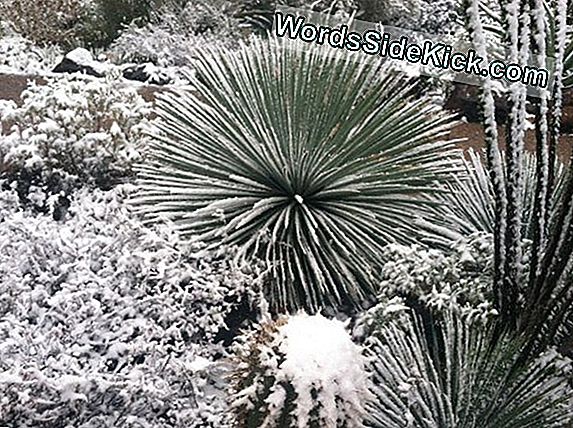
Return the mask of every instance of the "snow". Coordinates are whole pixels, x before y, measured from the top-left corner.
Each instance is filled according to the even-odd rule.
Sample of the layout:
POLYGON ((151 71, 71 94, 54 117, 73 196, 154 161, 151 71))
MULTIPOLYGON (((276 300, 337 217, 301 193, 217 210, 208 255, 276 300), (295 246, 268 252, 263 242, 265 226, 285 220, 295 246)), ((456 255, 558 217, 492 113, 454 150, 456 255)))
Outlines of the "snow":
POLYGON ((200 356, 197 356, 191 363, 187 365, 188 369, 193 372, 198 372, 207 370, 213 363, 210 360, 200 356))
POLYGON ((60 49, 56 47, 41 48, 35 45, 30 41, 18 35, 8 35, 0 38, 0 73, 33 75, 34 74, 44 74, 55 67, 61 57, 62 53, 60 49))
POLYGON ((213 385, 215 373, 219 364, 216 357, 225 350, 213 341, 238 295, 244 293, 247 276, 232 269, 225 259, 199 252, 188 258, 180 249, 169 228, 147 229, 132 217, 125 201, 134 186, 122 184, 107 192, 86 188, 76 190, 70 209, 70 217, 63 221, 54 221, 51 217, 19 209, 17 196, 11 191, 0 191, 0 379, 0 396, 9 398, 8 404, 0 405, 0 420, 13 421, 12 414, 31 422, 42 420, 55 426, 65 420, 73 420, 77 426, 93 426, 98 420, 106 426, 113 426, 115 412, 122 412, 139 424, 161 427, 225 427, 226 409, 222 387, 213 385), (161 425, 159 408, 163 408, 173 417, 173 425, 161 425), (45 413, 42 403, 52 401, 51 412, 45 413), (24 398, 21 393, 24 386, 30 390, 24 398), (118 400, 119 395, 130 399, 118 400))
POLYGON ((340 377, 343 372, 357 379, 363 376, 359 365, 354 363, 361 360, 360 350, 349 338, 343 322, 336 320, 330 320, 321 315, 314 315, 300 314, 290 318, 286 325, 280 329, 281 350, 285 355, 285 361, 281 367, 287 376, 293 379, 305 379, 311 373, 327 382, 340 377))
MULTIPOLYGON (((288 415, 288 421, 285 427, 300 428, 317 425, 326 428, 337 428, 342 422, 354 427, 361 427, 364 416, 364 404, 370 397, 370 382, 366 369, 367 362, 362 353, 362 348, 352 341, 343 321, 325 318, 322 314, 313 315, 301 313, 280 320, 269 342, 259 344, 257 352, 257 363, 264 372, 236 392, 233 407, 247 412, 254 411, 262 411, 265 416, 258 424, 262 427, 276 427, 277 422, 292 404, 293 410, 288 415), (255 403, 261 399, 266 403, 265 409, 258 409, 255 403), (273 383, 265 393, 264 381, 273 378, 273 383), (292 403, 293 395, 297 398, 292 403)), ((257 365, 251 367, 248 363, 243 366, 245 380, 251 379, 251 369, 258 373, 257 365)), ((252 361, 248 355, 244 361, 252 361)))
POLYGON ((89 66, 95 61, 92 55, 87 49, 81 48, 76 48, 65 55, 66 58, 74 62, 79 65, 89 66))
MULTIPOLYGON (((410 315, 404 296, 414 297, 431 310, 442 314, 451 309, 485 319, 498 315, 491 302, 492 250, 491 235, 474 234, 447 252, 415 246, 388 245, 380 256, 383 265, 377 305, 358 317, 354 342, 343 321, 303 313, 273 318, 264 299, 260 298, 262 318, 256 326, 269 331, 243 331, 248 359, 232 366, 227 350, 214 341, 239 298, 252 299, 258 279, 231 263, 232 250, 224 248, 216 255, 183 244, 169 224, 149 227, 132 214, 126 201, 132 193, 132 165, 143 159, 150 108, 134 90, 121 87, 114 76, 103 79, 63 76, 49 80, 45 86, 30 86, 23 95, 23 105, 0 101, 0 162, 15 173, 0 180, 0 424, 20 418, 31 424, 85 428, 121 425, 161 428, 229 427, 232 410, 264 414, 256 426, 276 428, 279 420, 287 420, 288 428, 361 426, 374 389, 361 339, 379 325, 392 326, 410 315), (58 221, 53 217, 63 198, 71 207, 58 221), (228 375, 242 380, 235 391, 225 382, 228 375), (102 185, 93 178, 98 176, 120 178, 102 185), (26 183, 21 177, 34 172, 34 182, 26 183)), ((163 27, 127 30, 111 49, 126 55, 142 52, 157 60, 159 67, 147 64, 145 72, 160 75, 167 66, 172 74, 188 64, 194 50, 211 41, 209 37, 188 39, 163 27)), ((19 36, 0 38, 0 72, 47 73, 64 54, 57 48, 38 48, 19 36)), ((414 358, 391 392, 413 404, 421 387, 417 362, 414 358)), ((123 67, 96 61, 90 51, 79 47, 66 55, 67 59, 111 75, 123 67)), ((497 83, 485 82, 485 113, 490 147, 497 147, 493 94, 497 83)), ((546 52, 543 1, 535 0, 534 34, 542 53, 546 52)), ((486 47, 486 33, 479 20, 479 0, 470 3, 470 18, 479 50, 486 47)), ((513 42, 529 39, 528 24, 520 35, 515 0, 509 4, 513 42)), ((566 0, 559 0, 558 52, 564 49, 566 0)), ((499 153, 492 151, 489 158, 496 172, 501 167, 499 153)), ((539 366, 548 366, 557 356, 555 352, 542 356, 539 366)), ((522 103, 517 114, 522 124, 525 112, 522 93, 514 98, 522 103)), ((515 60, 525 61, 526 49, 511 52, 515 60)), ((416 422, 409 409, 403 419, 408 427, 416 422)), ((515 128, 514 140, 522 139, 524 128, 515 128)), ((306 201, 297 193, 293 199, 304 208, 306 201)), ((542 98, 542 114, 548 112, 547 99, 542 98)), ((406 74, 419 75, 413 67, 405 67, 406 74)), ((540 126, 543 135, 548 129, 547 119, 540 126)), ((570 370, 570 360, 558 367, 570 370)))

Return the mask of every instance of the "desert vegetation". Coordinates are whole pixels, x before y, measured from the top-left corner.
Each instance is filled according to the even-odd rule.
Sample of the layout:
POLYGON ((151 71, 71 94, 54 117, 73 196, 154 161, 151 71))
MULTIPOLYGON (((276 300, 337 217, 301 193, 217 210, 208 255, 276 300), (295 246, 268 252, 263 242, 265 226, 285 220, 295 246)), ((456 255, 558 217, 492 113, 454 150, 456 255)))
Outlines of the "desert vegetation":
POLYGON ((0 5, 0 74, 35 77, 15 100, 0 100, 0 425, 13 427, 292 428, 566 428, 573 425, 573 163, 563 155, 567 98, 573 85, 573 9, 565 0, 319 1, 292 0, 288 6, 330 14, 341 20, 363 19, 467 40, 483 56, 492 44, 506 47, 509 60, 556 68, 551 88, 531 97, 518 82, 503 90, 486 80, 475 92, 475 113, 484 137, 480 145, 467 148, 452 131, 469 119, 444 107, 454 84, 393 69, 385 63, 348 61, 345 52, 325 56, 318 47, 285 50, 269 32, 277 2, 264 0, 194 1, 177 0, 131 1, 82 0, 37 2, 4 0, 0 5))

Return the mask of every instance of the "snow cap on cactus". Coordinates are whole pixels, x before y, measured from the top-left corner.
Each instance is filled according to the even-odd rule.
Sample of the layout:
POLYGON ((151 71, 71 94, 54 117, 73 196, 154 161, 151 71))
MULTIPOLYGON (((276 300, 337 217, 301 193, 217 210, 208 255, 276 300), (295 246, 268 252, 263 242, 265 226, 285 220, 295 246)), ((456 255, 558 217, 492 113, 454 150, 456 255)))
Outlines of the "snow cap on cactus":
POLYGON ((319 314, 315 315, 299 314, 264 324, 239 347, 239 368, 234 376, 234 400, 232 405, 238 415, 237 425, 241 427, 282 427, 289 428, 318 427, 322 428, 361 427, 364 416, 364 405, 370 396, 369 388, 370 383, 366 370, 366 361, 359 346, 352 342, 343 322, 326 318, 319 314))

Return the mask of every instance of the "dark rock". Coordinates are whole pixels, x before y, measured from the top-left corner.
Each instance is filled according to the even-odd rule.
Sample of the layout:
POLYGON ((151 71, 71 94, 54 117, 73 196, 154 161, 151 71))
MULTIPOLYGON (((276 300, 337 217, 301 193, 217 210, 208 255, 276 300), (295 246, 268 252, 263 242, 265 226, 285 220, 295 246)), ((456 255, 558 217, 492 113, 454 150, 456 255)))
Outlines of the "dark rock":
POLYGON ((103 77, 102 65, 96 61, 94 61, 89 51, 82 48, 77 48, 67 54, 63 59, 52 71, 56 73, 82 73, 97 77, 103 77))
POLYGON ((66 58, 64 58, 61 63, 56 66, 53 70, 53 72, 58 73, 81 73, 86 74, 97 77, 103 77, 103 75, 95 71, 92 67, 78 64, 66 58))
POLYGON ((156 85, 165 85, 170 83, 171 79, 164 73, 160 71, 157 67, 150 63, 147 64, 133 65, 124 68, 123 73, 123 77, 129 80, 133 80, 156 85))

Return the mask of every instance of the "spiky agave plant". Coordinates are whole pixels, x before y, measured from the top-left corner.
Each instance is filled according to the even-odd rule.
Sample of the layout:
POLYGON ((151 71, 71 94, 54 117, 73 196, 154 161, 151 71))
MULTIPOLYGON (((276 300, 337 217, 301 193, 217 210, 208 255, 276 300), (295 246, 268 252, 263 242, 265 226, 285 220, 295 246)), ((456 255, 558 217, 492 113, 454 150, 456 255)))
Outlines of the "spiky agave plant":
MULTIPOLYGON (((434 212, 431 218, 421 219, 417 221, 421 228, 428 231, 426 239, 430 244, 450 249, 454 243, 466 239, 471 235, 477 232, 494 233, 495 219, 495 200, 494 191, 487 167, 484 162, 482 152, 468 149, 462 162, 465 173, 460 176, 456 174, 451 181, 444 183, 444 192, 435 193, 434 198, 437 203, 434 208, 434 212)), ((524 153, 523 176, 523 191, 520 195, 523 210, 521 234, 526 239, 532 240, 536 221, 535 205, 537 173, 538 169, 535 155, 531 153, 524 153)), ((557 161, 555 169, 555 185, 552 189, 551 200, 551 207, 560 198, 565 182, 565 167, 562 163, 557 161)), ((506 178, 504 173, 503 179, 505 183, 506 178)), ((504 157, 502 152, 502 161, 504 157)))
POLYGON ((456 167, 457 153, 450 142, 442 140, 455 122, 429 101, 412 96, 413 84, 377 65, 348 61, 343 52, 325 56, 321 47, 306 46, 302 49, 287 49, 274 40, 255 41, 233 53, 222 49, 199 52, 196 64, 195 92, 179 92, 162 96, 157 111, 161 120, 155 133, 148 163, 141 166, 139 173, 140 192, 134 201, 150 221, 164 216, 174 221, 184 237, 200 240, 215 246, 224 243, 240 246, 239 258, 246 261, 259 257, 267 263, 271 287, 267 289, 272 307, 282 310, 303 307, 312 311, 323 305, 358 305, 375 293, 377 256, 387 242, 411 243, 417 236, 413 218, 424 214, 430 204, 426 195, 435 189, 435 181, 447 178, 456 167))
POLYGON ((494 329, 491 321, 460 315, 451 307, 435 318, 427 312, 423 316, 411 312, 379 324, 368 341, 368 354, 372 360, 371 371, 376 399, 369 401, 369 426, 379 428, 554 428, 563 428, 573 417, 571 408, 573 393, 562 371, 566 368, 567 362, 555 352, 549 352, 542 357, 525 365, 519 362, 519 350, 524 344, 521 339, 505 337, 493 341, 494 329))

